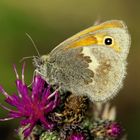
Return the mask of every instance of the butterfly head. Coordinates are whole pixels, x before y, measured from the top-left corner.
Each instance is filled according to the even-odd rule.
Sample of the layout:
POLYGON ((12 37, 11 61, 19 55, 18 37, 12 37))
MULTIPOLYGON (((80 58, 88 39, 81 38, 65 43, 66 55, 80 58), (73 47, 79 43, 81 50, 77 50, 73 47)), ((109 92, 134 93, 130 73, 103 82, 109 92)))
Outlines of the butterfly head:
POLYGON ((36 72, 44 77, 45 77, 46 73, 45 75, 46 71, 45 67, 48 59, 48 56, 47 55, 43 55, 40 57, 34 57, 33 60, 33 65, 35 66, 35 70, 36 72))

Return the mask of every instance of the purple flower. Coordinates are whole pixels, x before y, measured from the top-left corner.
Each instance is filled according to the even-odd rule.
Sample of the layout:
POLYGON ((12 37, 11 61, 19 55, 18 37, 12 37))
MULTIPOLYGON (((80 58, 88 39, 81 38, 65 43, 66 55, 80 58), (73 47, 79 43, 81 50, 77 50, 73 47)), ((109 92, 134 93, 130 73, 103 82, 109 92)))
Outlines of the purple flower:
POLYGON ((70 136, 70 140, 86 140, 85 136, 81 133, 74 133, 70 136))
POLYGON ((32 92, 25 83, 24 78, 24 74, 25 64, 23 64, 22 73, 22 78, 20 79, 15 66, 14 65, 14 70, 16 74, 16 84, 18 95, 17 95, 14 93, 13 95, 9 95, 0 85, 0 92, 6 97, 5 101, 10 105, 16 107, 16 110, 12 110, 1 104, 0 105, 2 108, 8 111, 9 111, 8 118, 0 119, 0 121, 4 121, 19 118, 23 118, 20 123, 22 127, 23 126, 26 126, 23 132, 23 133, 25 137, 29 136, 32 131, 32 130, 37 123, 40 122, 45 128, 50 130, 53 129, 54 125, 54 123, 47 119, 47 115, 52 111, 59 105, 60 101, 60 97, 57 89, 52 94, 51 91, 51 87, 50 85, 46 83, 47 82, 40 77, 42 76, 36 75, 33 77, 32 88, 32 92))
POLYGON ((122 129, 122 128, 118 123, 115 122, 111 123, 111 124, 107 126, 107 135, 109 135, 111 137, 116 138, 120 136, 123 130, 122 129))

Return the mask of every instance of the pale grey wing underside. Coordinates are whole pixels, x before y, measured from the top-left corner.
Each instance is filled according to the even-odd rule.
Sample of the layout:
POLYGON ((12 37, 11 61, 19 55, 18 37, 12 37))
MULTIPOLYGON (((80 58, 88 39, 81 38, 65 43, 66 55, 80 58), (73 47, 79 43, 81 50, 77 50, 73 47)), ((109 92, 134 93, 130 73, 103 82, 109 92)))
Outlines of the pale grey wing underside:
POLYGON ((79 88, 88 83, 92 82, 92 77, 93 79, 94 73, 90 70, 88 68, 88 63, 90 60, 90 58, 86 57, 83 56, 82 52, 82 48, 77 48, 79 49, 71 49, 63 51, 60 51, 55 54, 51 55, 50 59, 48 61, 47 74, 48 80, 52 83, 58 83, 65 88, 71 91, 75 91, 73 89, 79 88))
POLYGON ((124 79, 125 73, 126 62, 120 58, 120 56, 115 53, 112 49, 103 47, 101 46, 85 46, 85 47, 66 50, 65 51, 61 51, 61 49, 49 57, 47 67, 47 74, 46 76, 48 81, 52 84, 57 84, 61 85, 62 89, 70 91, 75 94, 78 95, 88 95, 91 99, 93 101, 104 101, 108 99, 113 97, 121 87, 123 79, 124 79))

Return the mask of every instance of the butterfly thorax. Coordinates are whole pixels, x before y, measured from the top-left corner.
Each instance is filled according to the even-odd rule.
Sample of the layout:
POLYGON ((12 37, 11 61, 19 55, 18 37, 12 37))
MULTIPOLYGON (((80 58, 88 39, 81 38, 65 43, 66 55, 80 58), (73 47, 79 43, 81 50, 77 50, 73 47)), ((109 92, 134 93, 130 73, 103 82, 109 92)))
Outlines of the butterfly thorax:
POLYGON ((40 57, 34 57, 33 60, 33 64, 35 67, 35 71, 38 75, 39 73, 44 79, 46 76, 46 67, 48 60, 48 55, 43 55, 40 57))

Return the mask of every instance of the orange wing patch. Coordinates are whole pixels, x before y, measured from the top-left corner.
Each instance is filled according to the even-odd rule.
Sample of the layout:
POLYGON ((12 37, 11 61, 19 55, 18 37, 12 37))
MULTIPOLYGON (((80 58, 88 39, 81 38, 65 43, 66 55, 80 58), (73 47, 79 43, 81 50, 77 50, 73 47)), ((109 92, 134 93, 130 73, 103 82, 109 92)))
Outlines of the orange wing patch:
MULTIPOLYGON (((70 49, 72 48, 76 48, 80 47, 93 45, 96 44, 102 45, 103 43, 104 34, 98 34, 95 36, 94 36, 89 33, 93 33, 99 30, 101 30, 109 28, 126 28, 125 24, 121 21, 117 20, 114 20, 106 22, 105 23, 90 27, 89 28, 82 31, 73 36, 67 40, 67 44, 65 44, 64 50, 70 49)), ((117 47, 115 43, 114 45, 110 46, 111 47, 117 52, 120 52, 120 48, 117 47)), ((66 43, 66 41, 60 44, 61 46, 64 43, 66 43)))
POLYGON ((76 48, 84 46, 89 46, 93 44, 96 44, 97 43, 97 39, 93 36, 89 36, 85 37, 72 43, 71 45, 70 43, 70 46, 64 48, 67 49, 72 48, 76 48))

